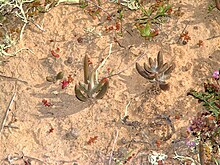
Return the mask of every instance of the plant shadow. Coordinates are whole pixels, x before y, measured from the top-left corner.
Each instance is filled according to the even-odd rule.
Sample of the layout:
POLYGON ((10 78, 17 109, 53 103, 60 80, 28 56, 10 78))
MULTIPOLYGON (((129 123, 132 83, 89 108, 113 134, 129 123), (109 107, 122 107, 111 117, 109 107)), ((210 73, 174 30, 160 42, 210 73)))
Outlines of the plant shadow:
POLYGON ((47 93, 40 92, 38 93, 32 93, 32 96, 38 98, 47 100, 53 105, 48 107, 43 105, 43 103, 39 103, 37 106, 38 111, 42 114, 41 115, 40 118, 57 117, 63 117, 77 113, 91 106, 92 104, 92 102, 90 101, 86 102, 82 102, 77 99, 73 93, 73 95, 66 93, 65 94, 62 90, 64 89, 58 89, 54 87, 50 87, 51 86, 47 84, 49 83, 42 83, 44 84, 39 84, 35 86, 36 88, 41 89, 38 91, 41 91, 46 88, 50 88, 47 93), (52 93, 55 91, 56 91, 56 93, 52 93))

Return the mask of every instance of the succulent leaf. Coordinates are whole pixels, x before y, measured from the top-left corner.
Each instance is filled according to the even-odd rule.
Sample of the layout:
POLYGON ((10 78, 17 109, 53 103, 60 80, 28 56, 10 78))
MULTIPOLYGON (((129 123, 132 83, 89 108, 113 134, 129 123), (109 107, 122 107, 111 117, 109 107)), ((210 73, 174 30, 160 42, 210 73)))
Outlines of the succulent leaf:
POLYGON ((102 87, 105 82, 106 82, 106 78, 103 78, 91 91, 92 96, 93 94, 98 92, 102 87))
POLYGON ((149 56, 148 61, 149 65, 148 66, 145 62, 144 64, 144 68, 142 68, 137 62, 136 64, 136 68, 139 74, 145 78, 150 80, 150 82, 155 82, 159 83, 159 87, 160 86, 162 90, 166 90, 169 89, 169 85, 165 82, 171 77, 171 73, 175 68, 175 64, 173 63, 164 63, 163 56, 160 51, 159 53, 158 51, 157 58, 153 59, 150 57, 149 56))
POLYGON ((63 72, 59 72, 56 76, 56 80, 60 80, 63 79, 64 75, 64 73, 63 72))
POLYGON ((145 71, 151 74, 154 73, 149 66, 145 63, 144 62, 144 67, 145 71))
POLYGON ((148 72, 145 72, 143 68, 137 63, 136 64, 136 68, 139 74, 144 77, 144 78, 149 79, 149 77, 147 73, 148 72))
POLYGON ((170 74, 175 68, 175 64, 171 64, 168 69, 164 72, 165 75, 170 74))
POLYGON ((159 73, 161 73, 167 70, 169 66, 168 63, 164 63, 161 68, 160 67, 159 73))
POLYGON ((149 58, 149 62, 150 68, 153 68, 154 67, 153 63, 154 63, 152 58, 150 56, 149 58))
POLYGON ((89 56, 85 55, 84 62, 84 83, 87 84, 88 84, 88 78, 89 70, 88 57, 89 56))
POLYGON ((75 85, 75 92, 77 99, 79 99, 81 101, 86 102, 87 101, 87 97, 84 96, 78 86, 79 85, 75 85))
POLYGON ((98 94, 97 94, 95 98, 98 99, 104 98, 103 97, 106 93, 109 86, 109 82, 107 78, 104 84, 101 88, 101 89, 98 94))
POLYGON ((163 65, 163 56, 159 50, 157 57, 157 67, 159 71, 160 69, 163 65))
POLYGON ((88 90, 88 85, 83 83, 79 82, 79 84, 78 88, 82 91, 86 93, 88 90))
POLYGON ((92 68, 94 67, 89 67, 88 60, 88 56, 86 55, 84 59, 84 83, 80 82, 79 83, 79 84, 75 86, 75 94, 77 98, 78 99, 84 102, 91 98, 93 99, 94 98, 98 99, 103 97, 107 91, 109 84, 108 79, 106 78, 104 78, 100 81, 96 80, 98 79, 96 75, 97 69, 98 67, 94 69, 92 68), (96 96, 93 95, 97 94, 96 95, 96 96))
POLYGON ((91 74, 89 74, 88 79, 88 83, 89 85, 88 90, 91 90, 94 86, 95 82, 94 81, 94 72, 91 72, 91 74))
POLYGON ((46 79, 48 82, 54 82, 52 83, 56 82, 56 81, 55 77, 49 76, 47 76, 46 79))

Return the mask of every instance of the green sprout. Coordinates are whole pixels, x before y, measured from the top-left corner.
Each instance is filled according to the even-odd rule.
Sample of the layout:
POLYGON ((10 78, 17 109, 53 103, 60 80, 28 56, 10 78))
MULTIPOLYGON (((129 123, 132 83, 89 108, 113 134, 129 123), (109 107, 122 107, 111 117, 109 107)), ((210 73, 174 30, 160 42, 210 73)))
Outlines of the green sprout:
POLYGON ((64 76, 64 73, 63 72, 59 72, 56 76, 47 76, 46 79, 48 82, 53 82, 54 83, 58 81, 58 80, 62 80, 64 76))
POLYGON ((204 107, 216 117, 216 120, 218 120, 220 112, 220 89, 219 82, 218 84, 219 79, 215 79, 216 83, 209 81, 206 83, 204 83, 204 87, 205 91, 197 92, 199 91, 191 90, 192 91, 188 92, 188 95, 192 95, 193 97, 197 99, 201 102, 202 102, 204 107))
POLYGON ((171 17, 170 16, 171 11, 172 13, 172 7, 170 4, 162 2, 156 2, 156 3, 150 6, 147 10, 141 5, 140 4, 140 8, 142 12, 143 16, 139 18, 135 19, 137 28, 140 32, 141 36, 144 37, 151 38, 157 35, 158 35, 158 30, 152 27, 153 24, 159 24, 163 23, 163 18, 171 17))
POLYGON ((150 24, 146 24, 145 26, 138 26, 137 24, 137 27, 142 37, 146 37, 148 39, 149 38, 150 40, 153 36, 154 37, 158 35, 158 30, 152 30, 150 26, 150 24))

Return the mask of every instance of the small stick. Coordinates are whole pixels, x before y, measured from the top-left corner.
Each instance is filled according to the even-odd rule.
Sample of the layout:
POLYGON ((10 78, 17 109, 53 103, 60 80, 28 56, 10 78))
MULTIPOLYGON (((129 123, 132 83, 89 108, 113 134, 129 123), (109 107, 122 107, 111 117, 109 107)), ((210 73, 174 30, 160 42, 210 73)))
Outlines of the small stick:
POLYGON ((128 111, 127 113, 128 109, 129 104, 130 106, 131 101, 129 101, 129 102, 126 106, 126 107, 125 111, 124 116, 128 116, 127 115, 128 111))
POLYGON ((43 164, 47 164, 45 162, 39 159, 34 157, 26 156, 23 155, 23 158, 25 158, 29 160, 32 160, 37 161, 43 164))
POLYGON ((124 120, 128 117, 127 113, 128 115, 128 106, 129 106, 131 102, 130 100, 126 106, 124 114, 124 117, 121 117, 122 122, 124 122, 124 120))
POLYGON ((114 141, 111 154, 110 153, 109 165, 111 165, 112 158, 115 146, 115 145, 117 141, 118 135, 119 133, 117 129, 116 134, 116 136, 114 141))
POLYGON ((216 35, 218 36, 215 36, 205 39, 208 40, 214 39, 220 37, 220 35, 216 35))
POLYGON ((173 159, 177 159, 181 161, 189 160, 193 162, 193 163, 197 163, 197 161, 196 161, 192 158, 191 157, 178 155, 176 151, 173 153, 175 153, 175 157, 174 155, 173 159))
POLYGON ((11 99, 6 111, 4 116, 3 119, 0 130, 0 135, 1 133, 2 132, 7 118, 9 110, 13 102, 16 95, 16 93, 14 93, 11 99))
POLYGON ((33 19, 31 19, 31 23, 32 23, 38 28, 42 31, 45 32, 45 30, 43 29, 44 28, 39 25, 35 23, 33 19))
POLYGON ((25 27, 27 26, 28 22, 25 22, 21 29, 20 34, 20 42, 23 38, 23 35, 25 27))
POLYGON ((102 64, 99 64, 95 70, 95 71, 96 75, 95 73, 96 77, 96 83, 98 80, 98 70, 104 65, 111 54, 112 44, 112 42, 110 45, 109 52, 107 56, 105 58, 101 63, 102 64))
POLYGON ((22 80, 12 77, 5 76, 0 74, 0 77, 8 79, 15 81, 18 81, 23 83, 28 84, 26 81, 22 80))

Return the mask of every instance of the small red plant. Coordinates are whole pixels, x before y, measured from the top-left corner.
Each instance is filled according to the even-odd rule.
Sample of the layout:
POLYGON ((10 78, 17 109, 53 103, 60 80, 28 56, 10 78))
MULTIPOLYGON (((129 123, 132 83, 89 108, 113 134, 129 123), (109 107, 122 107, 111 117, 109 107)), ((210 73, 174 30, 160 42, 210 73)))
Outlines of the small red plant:
POLYGON ((107 68, 108 74, 110 74, 111 70, 110 68, 107 68))
POLYGON ((132 154, 132 155, 128 157, 125 163, 128 163, 135 155, 136 154, 132 154))
POLYGON ((108 15, 106 19, 106 20, 111 21, 112 20, 111 15, 108 15))
POLYGON ((113 31, 114 30, 119 31, 121 26, 119 22, 116 22, 115 25, 105 26, 105 31, 108 32, 113 31))
POLYGON ((187 44, 190 39, 191 41, 191 38, 188 33, 188 31, 185 32, 180 35, 180 37, 184 46, 185 45, 187 44))
POLYGON ((200 47, 204 47, 204 42, 201 40, 198 40, 200 41, 196 44, 200 47))
POLYGON ((49 133, 53 133, 54 129, 54 128, 51 127, 48 132, 49 133))
POLYGON ((73 79, 71 75, 69 75, 67 79, 69 80, 66 80, 70 83, 72 83, 74 79, 73 79))
POLYGON ((48 101, 49 100, 43 99, 42 102, 45 107, 49 107, 53 105, 53 104, 48 101))
POLYGON ((53 56, 56 58, 60 58, 60 55, 58 53, 60 50, 60 48, 56 48, 56 50, 51 50, 52 57, 53 56))
POLYGON ((115 29, 117 31, 121 30, 120 29, 120 23, 118 22, 116 22, 115 29))
POLYGON ((88 59, 88 64, 91 65, 94 63, 92 61, 89 57, 88 59))
POLYGON ((60 83, 62 84, 62 89, 66 88, 69 84, 69 81, 68 80, 64 80, 60 83))
POLYGON ((87 143, 88 145, 92 145, 90 144, 95 143, 98 138, 98 136, 93 136, 95 137, 90 137, 90 138, 87 143))
POLYGON ((86 10, 84 11, 86 12, 94 19, 96 19, 98 15, 99 15, 102 10, 99 8, 89 8, 86 10))
POLYGON ((161 145, 161 141, 160 140, 156 140, 156 142, 155 142, 158 149, 161 145))
POLYGON ((73 82, 73 79, 71 75, 69 75, 67 79, 68 80, 63 80, 62 83, 61 81, 62 89, 66 88, 69 84, 73 82))
POLYGON ((167 11, 167 13, 169 16, 172 12, 173 10, 171 6, 167 11))

